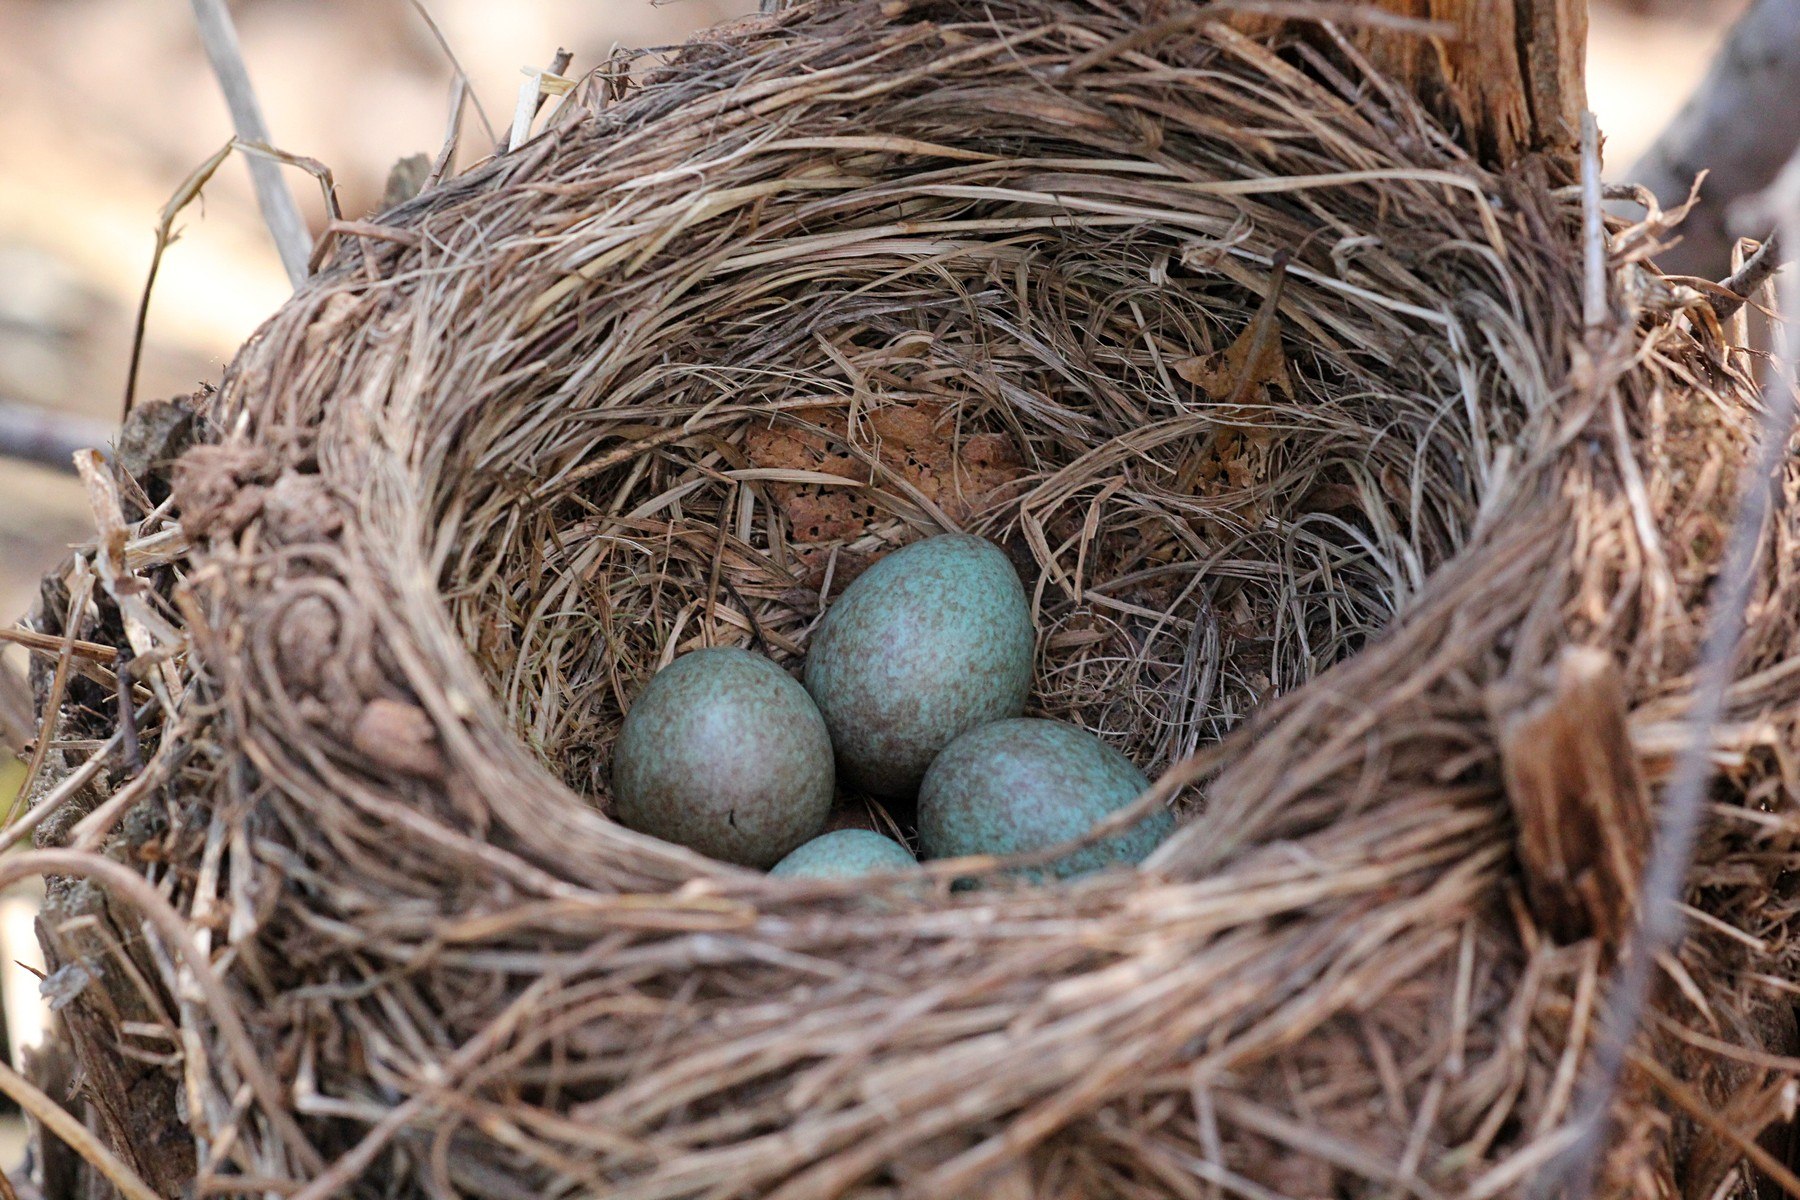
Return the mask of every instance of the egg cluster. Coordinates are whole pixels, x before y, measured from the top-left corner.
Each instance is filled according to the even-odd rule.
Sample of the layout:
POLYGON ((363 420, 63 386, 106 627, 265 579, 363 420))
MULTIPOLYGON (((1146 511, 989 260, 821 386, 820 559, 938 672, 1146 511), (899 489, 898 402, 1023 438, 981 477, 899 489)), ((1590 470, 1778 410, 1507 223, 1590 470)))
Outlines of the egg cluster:
MULTIPOLYGON (((623 824, 722 860, 787 876, 842 877, 906 869, 917 862, 900 843, 865 829, 824 832, 839 784, 900 805, 916 799, 919 848, 923 858, 1026 854, 1076 839, 1147 789, 1147 779, 1126 758, 1083 729, 1062 722, 1022 717, 1030 689, 1034 644, 1029 605, 1016 572, 1001 550, 979 537, 950 535, 925 539, 886 556, 850 585, 829 610, 812 639, 801 685, 773 662, 740 649, 705 649, 684 655, 653 676, 625 718, 612 760, 614 812, 623 824)), ((1169 813, 1160 810, 1123 832, 1055 860, 1032 875, 1066 877, 1144 858, 1173 826, 1169 813)))

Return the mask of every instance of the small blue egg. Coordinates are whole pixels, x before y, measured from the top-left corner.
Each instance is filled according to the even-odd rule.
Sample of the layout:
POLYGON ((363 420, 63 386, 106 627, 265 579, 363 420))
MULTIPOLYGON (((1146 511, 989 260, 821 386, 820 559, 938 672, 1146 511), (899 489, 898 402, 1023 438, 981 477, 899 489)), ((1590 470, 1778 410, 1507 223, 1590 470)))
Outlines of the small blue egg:
MULTIPOLYGON (((964 733, 935 760, 924 778, 919 799, 919 837, 924 858, 1026 854, 1072 840, 1141 795, 1150 783, 1123 755, 1083 729, 1057 721, 1021 718, 996 722, 964 733)), ((1141 862, 1173 829, 1173 817, 1161 809, 1122 833, 1051 862, 1044 870, 1061 879, 1119 864, 1141 862)))
POLYGON ((917 862, 911 853, 897 842, 881 834, 866 829, 840 829, 819 836, 807 842, 786 856, 770 870, 770 876, 825 878, 845 878, 903 870, 917 866, 917 862))

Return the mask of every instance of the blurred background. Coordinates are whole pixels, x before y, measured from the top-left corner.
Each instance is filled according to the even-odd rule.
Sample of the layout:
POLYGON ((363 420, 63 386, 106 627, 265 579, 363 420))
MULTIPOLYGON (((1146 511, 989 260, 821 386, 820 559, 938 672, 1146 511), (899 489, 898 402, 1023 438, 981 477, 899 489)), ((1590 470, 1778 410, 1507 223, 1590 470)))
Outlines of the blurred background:
MULTIPOLYGON (((184 0, 0 0, 0 111, 8 115, 0 146, 0 401, 110 422, 118 418, 135 315, 160 209, 192 170, 231 137, 230 122, 184 0)), ((437 152, 444 138, 453 70, 412 0, 239 0, 231 6, 275 144, 330 166, 346 216, 361 217, 378 205, 389 168, 402 156, 437 152)), ((242 161, 231 161, 180 219, 181 238, 165 256, 150 312, 139 396, 172 396, 217 379, 236 347, 289 294, 288 282, 258 215, 242 161)), ((428 0, 427 6, 497 128, 505 130, 525 67, 546 67, 560 46, 573 52, 572 76, 592 69, 616 45, 661 46, 755 8, 755 0, 428 0)), ((1604 133, 1608 174, 1618 177, 1668 121, 1698 78, 1743 0, 1593 0, 1588 85, 1604 133)), ((8 624, 29 605, 38 578, 90 532, 81 490, 71 477, 0 458, 0 624, 8 624)), ((0 898, 0 967, 35 957, 29 896, 0 898)), ((17 970, 3 970, 0 985, 15 1048, 30 1037, 32 980, 17 970)), ((324 220, 318 187, 296 171, 293 184, 316 231, 324 220)), ((472 112, 464 127, 464 162, 482 156, 490 146, 472 112)), ((0 750, 0 805, 22 772, 0 750)), ((0 1127, 0 1165, 16 1162, 17 1140, 0 1127)))

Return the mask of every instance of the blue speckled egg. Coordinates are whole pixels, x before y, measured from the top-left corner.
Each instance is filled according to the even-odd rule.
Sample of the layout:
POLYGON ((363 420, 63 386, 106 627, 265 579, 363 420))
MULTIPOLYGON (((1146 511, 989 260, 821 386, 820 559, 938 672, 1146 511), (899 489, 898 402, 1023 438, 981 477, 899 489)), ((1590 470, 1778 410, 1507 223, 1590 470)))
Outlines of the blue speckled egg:
POLYGON ((832 747, 824 721, 804 688, 773 662, 737 648, 696 650, 675 660, 651 679, 625 717, 612 757, 614 815, 625 826, 682 845, 719 860, 765 869, 820 831, 835 796, 832 747))
POLYGON ((869 830, 852 828, 832 831, 812 839, 790 853, 770 870, 770 876, 825 878, 844 878, 902 870, 918 866, 912 854, 897 842, 881 834, 869 830))
POLYGON ((953 535, 928 538, 887 555, 852 583, 829 609, 809 647, 804 679, 831 732, 841 779, 848 785, 880 797, 911 797, 937 753, 968 729, 1022 713, 1031 681, 1034 639, 1028 603, 1018 575, 1001 550, 979 537, 953 535))
MULTIPOLYGON (((924 778, 919 799, 919 837, 926 858, 1019 854, 1039 850, 1082 836, 1104 818, 1133 801, 1149 786, 1145 777, 1125 757, 1085 730, 1061 722, 1039 719, 1012 719, 989 724, 963 734, 937 758, 924 778)), ((1173 817, 1165 810, 1153 814, 1121 834, 1063 857, 1044 868, 1052 875, 1065 879, 1121 863, 1137 863, 1146 857, 1173 828, 1173 817)))

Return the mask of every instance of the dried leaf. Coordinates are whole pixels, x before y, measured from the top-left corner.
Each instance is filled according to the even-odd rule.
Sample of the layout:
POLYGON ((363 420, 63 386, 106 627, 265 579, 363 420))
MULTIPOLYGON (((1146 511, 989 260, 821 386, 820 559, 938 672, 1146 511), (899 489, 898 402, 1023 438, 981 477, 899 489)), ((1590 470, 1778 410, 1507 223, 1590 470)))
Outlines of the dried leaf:
MULTIPOLYGON (((829 437, 815 431, 766 428, 750 430, 745 441, 746 456, 759 468, 817 472, 863 483, 875 473, 865 458, 872 457, 956 521, 964 520, 980 509, 990 495, 1023 475, 1022 461, 1010 437, 997 433, 960 433, 948 406, 924 402, 887 405, 867 413, 868 438, 863 459, 848 452, 852 442, 847 420, 844 434, 829 437)), ((840 549, 835 576, 838 585, 849 582, 868 563, 859 556, 846 556, 840 548, 861 537, 882 512, 865 488, 817 483, 776 483, 770 489, 788 525, 789 536, 809 584, 820 584, 833 549, 840 549)))
POLYGON ((1214 400, 1226 405, 1268 404, 1267 388, 1278 391, 1291 401, 1296 396, 1282 344, 1278 310, 1284 288, 1285 266, 1277 263, 1268 294, 1252 319, 1236 340, 1224 350, 1179 361, 1174 368, 1181 378, 1202 388, 1214 400))
POLYGON ((1250 497, 1235 506, 1234 511, 1250 525, 1260 521, 1265 512, 1259 486, 1265 481, 1274 434, 1267 421, 1276 393, 1290 403, 1297 397, 1280 336, 1279 307, 1285 280, 1285 263, 1277 261, 1267 296, 1242 333, 1226 349, 1176 362, 1175 370, 1183 379, 1200 387, 1219 407, 1215 414, 1219 424, 1181 471, 1184 487, 1204 496, 1243 493, 1250 497))

